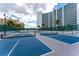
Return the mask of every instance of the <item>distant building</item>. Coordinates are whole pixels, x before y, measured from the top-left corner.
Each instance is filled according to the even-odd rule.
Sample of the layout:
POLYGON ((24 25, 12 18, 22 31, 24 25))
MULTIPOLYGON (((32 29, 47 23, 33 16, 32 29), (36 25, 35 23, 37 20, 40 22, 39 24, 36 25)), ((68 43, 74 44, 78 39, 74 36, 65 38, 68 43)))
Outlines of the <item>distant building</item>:
MULTIPOLYGON (((79 25, 79 4, 77 3, 59 3, 53 8, 53 12, 45 13, 42 14, 42 12, 38 12, 37 15, 37 24, 41 27, 45 27, 49 28, 52 27, 56 27, 57 26, 56 21, 59 20, 59 22, 58 26, 62 26, 73 25, 79 25)), ((79 26, 75 26, 75 29, 79 30, 79 26)))
MULTIPOLYGON (((79 4, 77 3, 68 3, 68 4, 64 6, 64 24, 65 26, 70 24, 71 25, 79 25, 79 4)), ((79 26, 75 26, 76 29, 79 30, 79 26)))
POLYGON ((73 25, 77 24, 77 4, 75 3, 70 3, 64 6, 64 25, 72 24, 73 25))
POLYGON ((43 13, 42 16, 42 26, 43 24, 45 28, 52 28, 53 26, 53 15, 52 17, 53 13, 51 12, 47 12, 49 13, 43 13))
POLYGON ((49 12, 48 15, 48 28, 52 28, 53 26, 53 12, 49 12))
POLYGON ((59 20, 59 26, 62 26, 62 8, 61 8, 57 10, 57 20, 59 20))
POLYGON ((68 3, 58 3, 55 7, 54 5, 53 11, 53 15, 54 23, 54 27, 56 27, 56 20, 59 20, 59 22, 58 26, 64 26, 64 6, 68 3))
POLYGON ((37 28, 41 28, 42 26, 42 12, 37 12, 37 28))
MULTIPOLYGON (((79 25, 79 4, 77 3, 59 3, 59 4, 55 6, 53 12, 54 12, 53 17, 54 15, 54 26, 56 26, 55 22, 57 19, 60 20, 59 26, 63 26, 72 25, 79 25)), ((74 26, 76 27, 74 28, 79 30, 79 26, 74 26)))
POLYGON ((53 27, 52 23, 53 25, 52 21, 53 23, 53 18, 52 14, 54 14, 52 12, 46 13, 38 12, 37 15, 37 26, 41 28, 52 28, 53 27))
POLYGON ((54 8, 53 13, 53 27, 56 27, 56 23, 57 17, 57 9, 54 8))
POLYGON ((42 13, 42 28, 48 28, 48 20, 49 16, 48 18, 48 13, 44 13, 43 15, 42 13))

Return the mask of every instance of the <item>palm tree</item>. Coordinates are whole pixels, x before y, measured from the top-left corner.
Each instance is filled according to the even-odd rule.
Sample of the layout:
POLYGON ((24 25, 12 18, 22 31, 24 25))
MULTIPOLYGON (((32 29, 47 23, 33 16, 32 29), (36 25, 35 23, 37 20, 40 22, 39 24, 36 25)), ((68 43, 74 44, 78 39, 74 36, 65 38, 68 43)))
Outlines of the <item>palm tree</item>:
POLYGON ((56 27, 57 32, 59 28, 58 27, 58 26, 60 22, 60 20, 58 19, 55 21, 56 27))
POLYGON ((42 24, 42 28, 45 28, 45 24, 42 24))
POLYGON ((57 24, 56 29, 58 29, 58 25, 60 24, 60 20, 58 18, 56 21, 56 26, 57 24))
POLYGON ((39 24, 38 27, 37 25, 38 29, 40 28, 39 24))

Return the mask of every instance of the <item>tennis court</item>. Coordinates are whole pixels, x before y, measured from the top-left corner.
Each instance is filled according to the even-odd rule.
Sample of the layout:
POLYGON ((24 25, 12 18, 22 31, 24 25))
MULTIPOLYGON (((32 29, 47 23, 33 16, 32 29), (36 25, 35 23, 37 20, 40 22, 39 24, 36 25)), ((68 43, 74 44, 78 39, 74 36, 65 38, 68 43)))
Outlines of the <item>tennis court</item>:
MULTIPOLYGON (((15 34, 15 38, 7 38, 0 40, 0 56, 38 56, 51 52, 52 51, 54 51, 49 48, 36 38, 34 37, 36 36, 30 36, 30 35, 25 37, 20 37, 21 36, 22 36, 22 34, 20 34, 20 36, 19 35, 18 33, 17 36, 18 37, 17 39, 15 34)), ((24 34, 24 35, 28 35, 29 34, 24 34)))
POLYGON ((72 44, 79 42, 79 37, 75 37, 63 35, 55 34, 51 35, 45 34, 45 36, 47 36, 51 38, 53 38, 59 41, 61 41, 65 43, 72 44))

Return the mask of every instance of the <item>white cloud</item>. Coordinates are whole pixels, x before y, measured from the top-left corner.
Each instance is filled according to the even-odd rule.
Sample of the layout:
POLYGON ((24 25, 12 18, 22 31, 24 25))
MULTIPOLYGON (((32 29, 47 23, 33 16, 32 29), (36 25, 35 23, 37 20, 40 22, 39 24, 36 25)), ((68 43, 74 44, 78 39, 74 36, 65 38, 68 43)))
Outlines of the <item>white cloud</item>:
MULTIPOLYGON (((48 12, 52 10, 54 4, 50 3, 23 3, 25 4, 21 3, 0 3, 0 12, 2 12, 7 13, 9 17, 12 15, 14 15, 18 17, 21 17, 23 19, 20 19, 20 21, 25 23, 26 25, 28 21, 32 21, 37 21, 36 18, 37 20, 36 15, 38 10, 44 10, 45 12, 45 9, 47 13, 48 12)), ((30 25, 31 27, 33 23, 33 22, 29 23, 30 25)), ((37 23, 34 22, 34 24, 35 25, 37 23)))
POLYGON ((4 18, 3 13, 0 12, 0 18, 4 18))
POLYGON ((21 6, 25 3, 20 2, 22 3, 19 2, 15 3, 19 6, 21 6))

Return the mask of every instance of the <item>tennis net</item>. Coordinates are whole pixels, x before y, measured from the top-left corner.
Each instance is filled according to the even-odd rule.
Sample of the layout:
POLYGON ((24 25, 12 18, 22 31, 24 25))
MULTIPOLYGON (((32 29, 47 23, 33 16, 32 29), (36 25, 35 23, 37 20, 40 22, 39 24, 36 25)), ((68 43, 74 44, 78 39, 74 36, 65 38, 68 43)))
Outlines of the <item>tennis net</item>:
POLYGON ((31 33, 27 32, 16 32, 18 33, 14 32, 16 33, 11 33, 2 37, 5 39, 6 38, 19 38, 27 37, 31 37, 35 36, 31 33))

